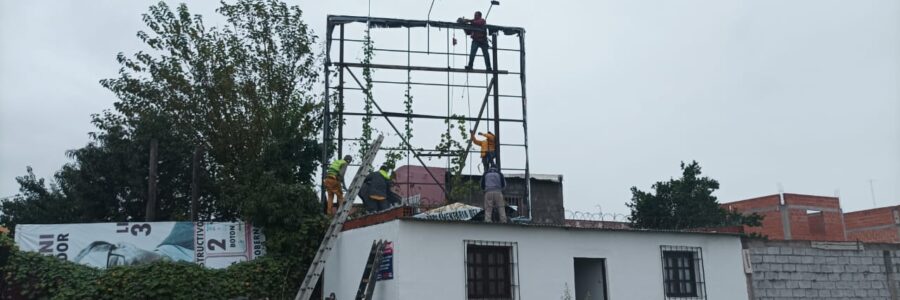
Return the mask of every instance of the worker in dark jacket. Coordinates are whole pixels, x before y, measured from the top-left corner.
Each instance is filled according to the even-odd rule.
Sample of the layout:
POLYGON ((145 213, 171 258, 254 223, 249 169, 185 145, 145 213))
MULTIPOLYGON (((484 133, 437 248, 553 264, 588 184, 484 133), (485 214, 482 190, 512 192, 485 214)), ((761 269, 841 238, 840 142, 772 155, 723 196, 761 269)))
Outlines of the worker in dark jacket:
POLYGON ((388 165, 382 165, 379 170, 370 172, 366 178, 359 194, 362 199, 368 213, 372 213, 388 209, 390 206, 388 198, 391 193, 390 189, 391 185, 391 179, 388 165))
POLYGON ((458 18, 458 22, 475 26, 480 28, 472 30, 466 30, 466 33, 470 35, 472 39, 472 44, 468 64, 465 68, 471 70, 473 67, 474 59, 478 49, 482 49, 482 54, 484 58, 486 70, 491 71, 492 69, 490 62, 490 57, 488 53, 488 43, 486 30, 484 28, 486 25, 486 20, 482 18, 482 14, 480 11, 476 11, 473 19, 458 18))
POLYGON ((501 223, 507 223, 507 218, 505 209, 506 205, 502 191, 506 185, 505 177, 502 174, 496 167, 492 167, 481 177, 481 187, 484 192, 484 215, 485 222, 492 222, 492 213, 494 208, 497 208, 499 213, 501 223))

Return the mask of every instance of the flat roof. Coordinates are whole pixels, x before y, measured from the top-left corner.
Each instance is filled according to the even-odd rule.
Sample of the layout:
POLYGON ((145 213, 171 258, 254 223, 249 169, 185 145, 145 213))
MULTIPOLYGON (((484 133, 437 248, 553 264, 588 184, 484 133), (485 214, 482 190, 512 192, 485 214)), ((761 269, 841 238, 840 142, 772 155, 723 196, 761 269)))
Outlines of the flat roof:
POLYGON ((396 220, 415 222, 441 224, 464 224, 480 226, 500 226, 526 228, 551 228, 581 231, 611 232, 646 233, 686 234, 699 235, 709 235, 722 236, 741 237, 741 234, 726 232, 693 231, 650 229, 626 229, 604 228, 590 228, 569 226, 558 224, 515 223, 500 223, 492 222, 492 223, 477 221, 444 220, 428 219, 409 217, 403 217, 396 220))
POLYGON ((356 218, 347 220, 343 226, 342 231, 349 231, 360 228, 372 226, 397 220, 402 221, 454 225, 465 224, 479 226, 499 226, 540 229, 541 228, 551 228, 569 230, 603 232, 655 233, 707 235, 740 237, 744 235, 731 232, 720 232, 712 230, 701 231, 699 230, 673 230, 651 229, 643 229, 625 228, 627 229, 584 227, 578 227, 561 224, 519 223, 502 223, 462 220, 444 220, 417 218, 413 216, 414 214, 412 207, 404 206, 400 206, 376 213, 364 215, 356 218))

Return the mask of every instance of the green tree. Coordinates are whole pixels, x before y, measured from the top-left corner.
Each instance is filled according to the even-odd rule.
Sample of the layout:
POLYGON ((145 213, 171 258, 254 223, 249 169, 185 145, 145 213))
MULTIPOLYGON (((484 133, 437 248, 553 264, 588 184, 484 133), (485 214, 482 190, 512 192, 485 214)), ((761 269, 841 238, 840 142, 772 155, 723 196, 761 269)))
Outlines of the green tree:
POLYGON ((16 178, 20 186, 19 193, 10 199, 6 199, 2 204, 2 215, 0 215, 0 223, 14 231, 16 223, 67 223, 77 221, 76 213, 78 209, 76 205, 68 200, 60 187, 54 184, 47 188, 44 179, 37 178, 30 167, 27 167, 27 174, 16 178))
POLYGON ((303 21, 301 9, 273 0, 244 0, 231 4, 224 3, 217 11, 228 21, 225 26, 206 28, 200 15, 191 15, 184 3, 172 11, 164 2, 153 6, 143 19, 150 31, 137 33, 150 49, 136 53, 131 59, 120 53, 118 59, 123 67, 118 78, 102 80, 101 84, 115 93, 120 100, 115 106, 126 127, 148 118, 164 120, 176 138, 203 145, 206 150, 205 169, 213 183, 210 200, 215 201, 213 216, 223 218, 235 216, 265 228, 271 253, 291 253, 308 246, 309 242, 302 233, 322 223, 314 190, 319 145, 316 136, 319 126, 319 95, 312 90, 318 82, 317 58, 311 47, 316 39, 303 21))
POLYGON ((722 208, 713 194, 719 187, 718 181, 701 175, 701 169, 698 162, 694 161, 689 164, 681 163, 682 178, 657 182, 651 186, 655 193, 644 192, 635 187, 631 187, 632 197, 631 202, 626 204, 631 210, 630 220, 633 227, 638 228, 669 229, 682 229, 739 225, 760 226, 762 218, 759 214, 744 215, 722 208))
POLYGON ((217 10, 226 22, 220 27, 207 27, 200 15, 192 15, 184 3, 173 8, 162 2, 152 6, 142 18, 148 30, 136 33, 147 48, 132 55, 118 54, 117 59, 121 66, 117 77, 101 80, 100 84, 118 96, 113 109, 93 116, 96 131, 89 134, 90 144, 66 153, 73 161, 58 171, 49 186, 30 171, 19 179, 21 193, 0 205, 0 223, 12 227, 21 223, 99 222, 143 219, 145 212, 150 139, 159 141, 158 184, 158 220, 188 220, 190 207, 191 161, 194 148, 200 146, 205 149, 201 164, 201 218, 222 221, 241 219, 262 227, 266 235, 267 261, 275 262, 281 270, 270 282, 280 285, 280 291, 267 290, 265 294, 284 299, 292 295, 317 247, 326 224, 314 192, 321 144, 316 138, 320 125, 321 94, 313 89, 319 82, 319 59, 312 48, 317 38, 303 21, 301 8, 273 0, 238 0, 223 4, 217 10))
MULTIPOLYGON (((84 147, 65 153, 74 161, 65 165, 55 174, 52 184, 48 187, 29 170, 27 175, 17 178, 20 185, 20 193, 0 205, 3 215, 0 219, 0 223, 13 228, 16 224, 28 223, 112 222, 144 219, 147 190, 147 175, 149 160, 149 142, 152 137, 159 141, 158 192, 159 207, 157 216, 159 220, 189 220, 190 162, 193 147, 190 141, 178 138, 160 118, 145 118, 130 126, 126 125, 120 116, 107 112, 102 115, 94 115, 92 122, 99 130, 89 134, 90 142, 84 147), (49 203, 65 203, 65 210, 42 209, 49 203)), ((223 219, 225 209, 216 209, 210 205, 215 201, 204 201, 201 207, 202 214, 205 218, 214 215, 223 219)), ((208 172, 201 174, 201 190, 214 191, 208 172)), ((215 194, 206 191, 201 199, 208 200, 215 194)))
POLYGON ((158 220, 186 220, 189 214, 192 151, 198 144, 205 149, 201 178, 201 218, 221 220, 240 219, 264 227, 270 254, 277 255, 284 253, 300 260, 310 258, 324 225, 314 188, 320 145, 315 136, 319 128, 320 94, 312 89, 319 81, 317 58, 312 48, 317 38, 303 21, 301 9, 275 0, 240 0, 232 3, 223 3, 217 11, 224 17, 225 25, 207 28, 200 15, 192 15, 184 4, 171 8, 164 2, 153 5, 143 17, 147 30, 136 33, 147 48, 129 56, 121 53, 116 57, 121 66, 118 77, 99 81, 119 98, 113 109, 94 116, 93 121, 98 130, 90 135, 91 141, 87 146, 67 153, 74 161, 57 172, 54 184, 49 188, 31 174, 21 177, 23 192, 2 206, 4 224, 26 220, 19 216, 25 211, 38 211, 49 202, 67 204, 66 220, 54 215, 33 214, 27 222, 89 222, 143 219, 146 201, 149 140, 159 140, 158 198, 159 202, 158 220))

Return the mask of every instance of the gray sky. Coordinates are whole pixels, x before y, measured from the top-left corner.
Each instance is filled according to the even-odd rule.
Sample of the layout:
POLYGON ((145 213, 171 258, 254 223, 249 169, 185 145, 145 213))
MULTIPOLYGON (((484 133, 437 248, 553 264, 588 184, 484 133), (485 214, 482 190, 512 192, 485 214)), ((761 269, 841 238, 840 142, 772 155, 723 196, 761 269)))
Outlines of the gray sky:
MULTIPOLYGON (((719 200, 724 202, 776 193, 780 182, 786 192, 832 196, 838 189, 845 212, 873 207, 869 180, 873 180, 877 205, 898 205, 900 190, 900 2, 892 0, 828 1, 815 0, 571 1, 506 0, 491 12, 489 23, 526 27, 529 135, 532 173, 564 174, 566 208, 583 211, 628 212, 624 203, 630 199, 629 186, 647 190, 652 182, 679 175, 679 161, 699 160, 706 174, 720 181, 719 200)), ((115 76, 119 67, 114 58, 117 52, 133 53, 144 47, 134 34, 144 28, 140 16, 152 2, 124 1, 0 1, 0 198, 18 192, 14 177, 24 174, 26 165, 33 166, 38 176, 49 177, 68 161, 63 152, 83 146, 88 140, 90 115, 112 107, 115 97, 97 83, 100 79, 115 76)), ((367 15, 367 0, 300 1, 308 23, 321 37, 327 14, 367 15)), ((430 0, 374 0, 372 16, 425 19, 430 0)), ((436 0, 432 19, 452 20, 487 6, 488 1, 436 0)), ((191 2, 192 12, 204 14, 212 25, 215 2, 191 2)), ((426 39, 416 36, 412 48, 424 48, 426 39)), ((375 32, 376 46, 390 46, 391 38, 379 40, 375 32)), ((446 38, 444 32, 432 31, 432 39, 446 38)), ((358 52, 349 51, 349 58, 359 58, 358 52)), ((447 47, 433 40, 432 47, 447 47)), ((441 109, 447 102, 430 107, 441 109)))

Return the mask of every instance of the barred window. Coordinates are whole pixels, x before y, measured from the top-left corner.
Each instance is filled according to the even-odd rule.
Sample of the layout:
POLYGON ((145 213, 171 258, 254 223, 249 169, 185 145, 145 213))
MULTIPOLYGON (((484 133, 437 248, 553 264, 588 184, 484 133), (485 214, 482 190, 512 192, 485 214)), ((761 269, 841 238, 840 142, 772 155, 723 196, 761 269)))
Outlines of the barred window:
POLYGON ((476 300, 511 300, 516 299, 515 295, 517 288, 515 283, 516 275, 515 251, 513 243, 466 241, 466 279, 467 299, 476 300))
POLYGON ((703 276, 702 255, 702 250, 698 247, 668 246, 661 246, 661 252, 665 295, 667 299, 706 299, 705 292, 705 284, 703 276))

